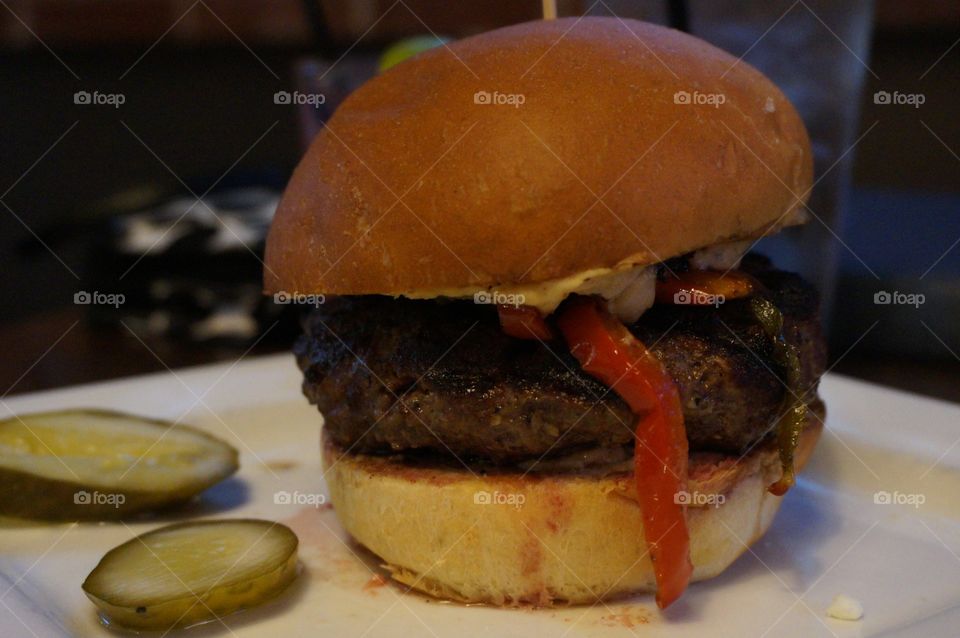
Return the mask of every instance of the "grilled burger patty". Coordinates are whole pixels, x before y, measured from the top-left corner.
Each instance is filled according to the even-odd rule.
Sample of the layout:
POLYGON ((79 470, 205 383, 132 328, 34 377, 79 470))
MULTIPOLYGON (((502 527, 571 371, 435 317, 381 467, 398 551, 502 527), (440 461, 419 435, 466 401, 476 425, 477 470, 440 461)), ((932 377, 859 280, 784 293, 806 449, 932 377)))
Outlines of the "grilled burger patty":
MULTIPOLYGON (((304 374, 303 392, 324 413, 326 430, 336 443, 355 452, 378 453, 429 451, 468 460, 504 464, 556 457, 587 449, 621 447, 632 443, 635 418, 625 403, 606 387, 582 371, 561 339, 548 344, 509 337, 501 331, 495 307, 458 300, 412 300, 375 296, 333 298, 305 319, 305 333, 295 344, 295 355, 304 374)), ((746 300, 732 300, 716 308, 657 304, 628 328, 658 357, 679 386, 690 450, 739 453, 769 433, 781 411, 785 392, 769 341, 751 315, 746 300)), ((816 383, 825 366, 826 352, 817 317, 817 293, 797 275, 771 269, 767 260, 749 255, 742 266, 768 288, 768 294, 784 315, 785 339, 798 347, 802 370, 801 385, 809 401, 815 398, 816 383)))

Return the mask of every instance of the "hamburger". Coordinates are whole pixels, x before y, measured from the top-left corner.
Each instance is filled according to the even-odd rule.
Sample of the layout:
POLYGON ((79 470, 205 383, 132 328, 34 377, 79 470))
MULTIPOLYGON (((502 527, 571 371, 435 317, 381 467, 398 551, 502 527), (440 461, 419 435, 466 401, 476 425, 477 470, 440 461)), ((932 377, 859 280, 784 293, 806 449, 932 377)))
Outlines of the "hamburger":
POLYGON ((321 410, 324 474, 339 521, 354 539, 377 555, 395 580, 435 596, 472 603, 513 604, 587 603, 637 592, 656 592, 657 605, 668 606, 694 581, 716 577, 765 532, 822 430, 823 407, 816 390, 826 360, 816 293, 808 283, 751 251, 758 239, 804 221, 813 170, 809 136, 789 100, 759 71, 701 40, 673 30, 631 20, 592 17, 527 23, 491 31, 416 55, 369 81, 343 102, 298 165, 278 207, 266 248, 265 288, 268 293, 323 296, 294 347, 306 397, 321 410))

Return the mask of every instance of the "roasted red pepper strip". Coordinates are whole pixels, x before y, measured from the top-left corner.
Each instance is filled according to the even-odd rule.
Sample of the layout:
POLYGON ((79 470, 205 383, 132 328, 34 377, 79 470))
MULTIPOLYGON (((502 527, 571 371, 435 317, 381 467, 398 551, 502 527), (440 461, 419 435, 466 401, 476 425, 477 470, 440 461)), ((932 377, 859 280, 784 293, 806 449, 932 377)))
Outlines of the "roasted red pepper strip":
POLYGON ((747 296, 759 288, 758 282, 748 274, 736 270, 725 273, 707 270, 693 270, 676 274, 666 273, 664 280, 658 280, 656 286, 656 303, 692 305, 719 305, 725 301, 747 296))
POLYGON ((550 340, 554 338, 553 332, 540 313, 535 307, 527 306, 498 305, 499 319, 503 332, 515 338, 528 339, 550 340))
POLYGON ((689 537, 684 506, 678 502, 677 495, 686 488, 688 447, 678 389, 654 355, 615 318, 611 315, 602 301, 595 297, 575 297, 568 302, 556 321, 572 352, 584 370, 609 386, 626 402, 637 416, 634 467, 635 480, 644 523, 644 531, 657 582, 656 603, 662 609, 677 600, 687 587, 692 571, 689 553, 689 537))

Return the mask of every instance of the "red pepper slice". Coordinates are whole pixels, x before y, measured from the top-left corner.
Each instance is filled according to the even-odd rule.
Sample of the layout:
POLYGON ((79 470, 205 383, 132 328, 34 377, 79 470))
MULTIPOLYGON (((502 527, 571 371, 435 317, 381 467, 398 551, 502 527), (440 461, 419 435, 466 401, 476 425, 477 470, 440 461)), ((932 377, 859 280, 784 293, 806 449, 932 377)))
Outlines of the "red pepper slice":
POLYGON ((568 303, 556 321, 572 352, 584 370, 609 386, 626 402, 638 417, 635 436, 634 473, 644 524, 644 533, 654 567, 657 584, 656 603, 661 608, 667 607, 685 591, 692 573, 689 551, 689 535, 685 515, 685 506, 678 501, 677 494, 686 489, 688 445, 679 394, 674 382, 654 355, 615 318, 611 315, 602 301, 595 297, 574 297, 568 303))
POLYGON ((665 279, 657 282, 655 292, 656 302, 683 305, 719 305, 729 300, 747 296, 759 288, 760 284, 751 276, 741 271, 730 271, 725 273, 707 270, 693 270, 677 274, 666 273, 665 279))
POLYGON ((546 341, 554 338, 554 333, 536 308, 524 305, 519 306, 505 305, 498 305, 498 312, 500 324, 503 332, 513 337, 523 339, 536 339, 546 341))

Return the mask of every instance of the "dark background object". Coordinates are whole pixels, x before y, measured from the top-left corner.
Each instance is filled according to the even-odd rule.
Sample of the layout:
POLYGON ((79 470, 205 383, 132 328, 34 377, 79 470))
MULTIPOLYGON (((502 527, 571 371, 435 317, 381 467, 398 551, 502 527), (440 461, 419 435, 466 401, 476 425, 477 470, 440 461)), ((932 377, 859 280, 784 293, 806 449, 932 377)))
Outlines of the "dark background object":
MULTIPOLYGON (((193 4, 172 0, 144 0, 133 5, 123 0, 19 0, 0 8, 0 141, 0 242, 4 272, 0 282, 0 339, 5 355, 0 371, 0 393, 19 392, 215 360, 235 360, 243 354, 287 349, 282 330, 296 330, 295 311, 274 328, 269 321, 259 329, 276 333, 236 343, 197 343, 183 336, 133 334, 104 308, 95 309, 107 322, 89 322, 88 307, 72 304, 77 291, 120 289, 107 270, 90 268, 112 219, 178 197, 194 198, 211 186, 233 188, 265 181, 279 190, 303 151, 297 106, 275 103, 274 94, 302 86, 303 59, 320 57, 337 68, 345 87, 368 70, 383 48, 400 37, 432 32, 457 37, 540 16, 540 2, 409 1, 211 0, 193 4), (79 91, 124 95, 120 107, 74 103, 79 91)), ((840 161, 851 163, 852 180, 842 199, 843 216, 830 228, 850 250, 831 237, 837 252, 834 303, 827 320, 836 370, 960 401, 960 326, 951 320, 960 306, 960 121, 955 117, 960 86, 960 4, 878 0, 864 63, 869 67, 859 99, 860 125, 850 133, 858 145, 840 161), (875 304, 873 296, 884 291, 926 295, 923 306, 875 304), (880 92, 924 95, 919 107, 883 103, 874 97, 880 92)), ((843 56, 856 49, 817 2, 776 1, 737 4, 767 16, 769 30, 756 44, 732 51, 767 69, 774 43, 801 37, 792 22, 800 18, 823 27, 812 46, 833 47, 843 56)), ((732 12, 702 18, 718 5, 704 0, 589 3, 570 0, 558 2, 560 16, 610 12, 683 26, 724 46, 724 28, 736 23, 732 12)), ((254 251, 235 255, 238 283, 257 284, 250 278, 260 267, 254 251)))

